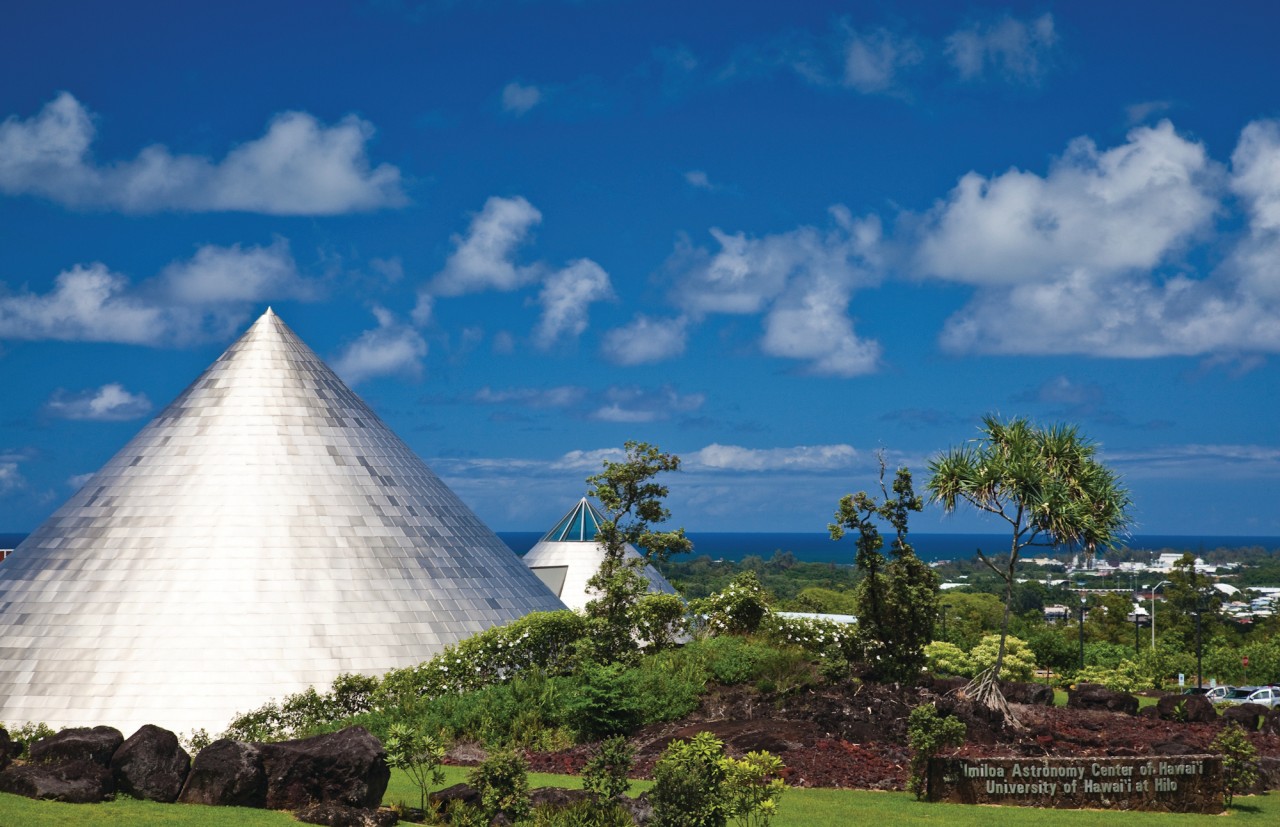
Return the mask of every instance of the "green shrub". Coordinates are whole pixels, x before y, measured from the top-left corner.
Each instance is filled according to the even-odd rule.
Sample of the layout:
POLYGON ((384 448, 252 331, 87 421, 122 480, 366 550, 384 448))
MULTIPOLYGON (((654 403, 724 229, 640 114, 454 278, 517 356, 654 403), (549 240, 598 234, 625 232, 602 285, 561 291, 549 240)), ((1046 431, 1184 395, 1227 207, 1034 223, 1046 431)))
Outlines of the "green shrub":
POLYGON ((939 716, 935 704, 927 703, 913 708, 908 718, 908 743, 912 751, 908 788, 918 799, 922 799, 926 792, 928 761, 947 746, 958 746, 963 743, 966 731, 965 723, 952 716, 939 716))
POLYGON ((637 691, 638 672, 618 663, 606 664, 586 663, 577 672, 578 683, 576 696, 570 700, 568 709, 575 726, 585 741, 631 732, 641 726, 645 716, 644 700, 637 691))
POLYGON ((636 676, 635 688, 645 724, 679 719, 693 712, 697 707, 709 677, 704 660, 695 653, 687 654, 681 650, 662 653, 654 657, 644 659, 633 671, 636 676))
POLYGON ((505 813, 513 821, 518 821, 530 813, 530 802, 527 765, 523 758, 513 752, 504 750, 492 753, 487 759, 473 769, 468 776, 468 783, 479 792, 481 799, 481 808, 490 821, 499 811, 505 813))
POLYGON ((1211 750, 1222 755, 1224 803, 1225 807, 1231 807, 1235 795, 1252 788, 1258 777, 1258 759, 1257 750, 1242 727, 1235 722, 1231 722, 1217 735, 1211 745, 1211 750))
POLYGON ((586 763, 582 773, 583 788, 592 793, 599 799, 608 800, 624 794, 629 790, 630 784, 629 775, 634 761, 635 749, 629 745, 625 737, 616 736, 602 741, 586 763))
POLYGON ((387 673, 374 694, 373 705, 380 707, 411 706, 421 698, 460 693, 506 681, 535 667, 552 675, 569 672, 576 660, 576 645, 587 632, 587 619, 569 610, 551 612, 533 612, 504 626, 495 627, 461 641, 425 663, 387 673))
POLYGON ((721 761, 723 757, 723 743, 710 733, 700 732, 689 741, 676 740, 670 743, 654 767, 654 785, 650 793, 655 827, 724 827, 727 819, 726 805, 721 788, 725 778, 725 769, 721 761))
POLYGON ((420 802, 419 809, 425 811, 427 798, 431 786, 441 784, 445 778, 441 765, 446 751, 444 745, 425 731, 416 730, 404 724, 394 724, 382 742, 387 755, 387 763, 391 768, 405 771, 420 789, 420 802))
POLYGON ((701 600, 693 601, 690 605, 690 611, 705 616, 706 628, 711 635, 728 634, 749 634, 756 631, 769 613, 769 596, 755 572, 749 570, 738 574, 724 590, 701 600))
POLYGON ((43 722, 36 722, 28 721, 21 725, 6 728, 12 741, 19 742, 22 746, 21 753, 16 757, 26 758, 31 744, 40 739, 56 734, 56 731, 43 722))
POLYGON ((534 809, 529 820, 521 823, 529 827, 634 827, 635 823, 629 812, 617 803, 613 802, 599 803, 585 800, 576 802, 567 807, 561 808, 550 805, 544 805, 534 809))
POLYGON ((777 810, 779 801, 787 786, 780 776, 784 765, 779 758, 767 752, 749 752, 742 760, 725 757, 721 760, 725 775, 723 786, 727 816, 743 827, 768 827, 777 810))
POLYGON ((1153 680, 1143 672, 1139 665, 1130 660, 1121 660, 1114 669, 1097 666, 1087 666, 1074 674, 1074 681, 1100 684, 1114 691, 1131 693, 1149 686, 1153 680))
POLYGON ((652 653, 669 649, 688 632, 687 609, 683 600, 675 594, 648 594, 640 598, 633 609, 633 619, 635 628, 640 638, 645 644, 645 652, 652 653))

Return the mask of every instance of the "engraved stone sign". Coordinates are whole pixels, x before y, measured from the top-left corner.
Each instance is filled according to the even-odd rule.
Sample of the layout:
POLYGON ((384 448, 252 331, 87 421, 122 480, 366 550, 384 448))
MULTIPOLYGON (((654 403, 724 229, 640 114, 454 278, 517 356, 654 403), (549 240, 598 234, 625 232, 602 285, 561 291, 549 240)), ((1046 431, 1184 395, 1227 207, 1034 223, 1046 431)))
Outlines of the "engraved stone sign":
POLYGON ((1084 808, 1216 814, 1223 811, 1222 759, 1214 754, 1126 758, 1033 758, 1003 757, 929 760, 927 799, 937 802, 1023 806, 1072 809, 1084 808))

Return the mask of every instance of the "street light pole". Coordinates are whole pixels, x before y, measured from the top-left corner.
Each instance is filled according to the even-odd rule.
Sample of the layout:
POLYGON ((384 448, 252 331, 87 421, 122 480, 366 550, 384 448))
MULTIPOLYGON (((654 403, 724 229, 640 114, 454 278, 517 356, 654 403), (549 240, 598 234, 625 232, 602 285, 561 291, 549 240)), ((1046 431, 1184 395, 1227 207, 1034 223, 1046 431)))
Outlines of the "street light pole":
POLYGON ((1171 583, 1171 581, 1163 580, 1151 588, 1151 647, 1154 651, 1156 644, 1156 626, 1155 603, 1155 591, 1160 587, 1171 583))

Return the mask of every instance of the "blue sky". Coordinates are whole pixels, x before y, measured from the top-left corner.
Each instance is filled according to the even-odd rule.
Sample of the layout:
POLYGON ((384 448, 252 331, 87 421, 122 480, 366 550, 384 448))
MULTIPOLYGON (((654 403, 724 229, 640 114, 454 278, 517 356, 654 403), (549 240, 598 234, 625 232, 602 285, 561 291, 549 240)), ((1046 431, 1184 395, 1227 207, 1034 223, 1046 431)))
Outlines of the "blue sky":
MULTIPOLYGON (((874 484, 877 451, 924 476, 929 456, 972 437, 983 413, 1079 424, 1134 492, 1136 533, 1280 534, 1280 365, 1280 61, 1273 4, 1038 3, 482 2, 400 3, 14 3, 6 11, 0 96, 0 531, 30 531, 213 360, 269 304, 496 530, 543 530, 584 492, 583 480, 628 439, 647 440, 684 457, 685 470, 670 479, 674 520, 692 530, 822 531, 842 494, 874 484)), ((918 531, 996 531, 992 522, 928 511, 918 531)))

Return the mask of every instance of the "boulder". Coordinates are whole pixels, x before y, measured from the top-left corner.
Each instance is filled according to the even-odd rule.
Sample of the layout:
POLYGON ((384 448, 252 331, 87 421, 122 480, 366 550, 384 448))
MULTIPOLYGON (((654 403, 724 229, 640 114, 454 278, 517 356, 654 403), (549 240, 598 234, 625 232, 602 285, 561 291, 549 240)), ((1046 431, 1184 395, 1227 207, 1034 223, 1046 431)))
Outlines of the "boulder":
POLYGON ((12 741, 6 729, 0 726, 0 771, 8 767, 12 760, 21 751, 22 743, 12 741), (14 747, 18 748, 15 754, 14 747))
POLYGON ((636 825, 645 826, 653 820, 653 808, 649 798, 649 792, 645 791, 635 798, 627 796, 620 796, 614 800, 628 812, 636 825))
POLYGON ((222 739, 211 743, 197 754, 178 799, 179 803, 225 806, 264 807, 267 799, 267 781, 261 753, 261 745, 222 739))
POLYGON ((1261 756, 1258 763, 1259 777, 1258 785, 1262 791, 1280 789, 1280 757, 1261 756))
POLYGON ((1020 704, 1042 706, 1054 706, 1054 693, 1052 688, 1046 685, 1032 682, 1001 682, 1001 691, 1008 702, 1020 704))
POLYGON ((1114 712, 1121 712, 1135 716, 1139 707, 1137 698, 1126 693, 1116 692, 1098 684, 1080 683, 1068 691, 1068 707, 1081 709, 1104 710, 1114 712))
POLYGON ((1222 710, 1221 716, 1223 723, 1235 722, 1249 732, 1254 732, 1258 730, 1262 721, 1268 717, 1270 709, 1264 705, 1253 703, 1243 703, 1243 704, 1228 706, 1222 710))
POLYGON ((1273 707, 1269 713, 1266 720, 1263 725, 1264 731, 1273 734, 1280 735, 1280 707, 1273 707))
POLYGON ((371 809, 379 806, 390 777, 385 751, 379 741, 362 727, 350 727, 338 732, 302 739, 261 745, 263 765, 267 778, 266 806, 270 809, 298 810, 314 803, 331 801, 354 807, 371 809))
POLYGON ((1218 717, 1217 711, 1211 702, 1202 695, 1164 695, 1158 699, 1156 706, 1158 715, 1161 719, 1189 723, 1206 723, 1216 721, 1218 717))
POLYGON ((0 791, 35 799, 59 801, 69 803, 99 803, 113 797, 114 787, 111 771, 95 761, 83 758, 52 763, 33 763, 11 766, 0 773, 0 791))
POLYGON ((464 805, 476 807, 481 806, 481 796, 478 790, 465 783, 459 783, 434 792, 429 795, 429 800, 440 812, 447 812, 449 808, 459 802, 464 805))
POLYGON ((593 794, 585 790, 554 787, 541 787, 530 790, 530 802, 532 807, 548 806, 558 809, 568 808, 582 801, 594 800, 593 794))
POLYGON ((182 748, 175 733, 153 725, 144 725, 117 749, 109 764, 118 790, 135 798, 166 803, 176 802, 186 780, 191 764, 190 755, 182 748))
POLYGON ((1159 717, 1158 707, 1154 705, 1148 705, 1139 709, 1137 713, 1138 717, 1156 719, 1159 717))
POLYGON ((326 825, 326 827, 390 827, 398 823, 398 816, 390 810, 375 810, 351 807, 331 801, 312 804, 295 813, 295 817, 298 821, 309 824, 326 825))
POLYGON ((32 762, 47 763, 58 763, 88 760, 109 769, 112 756, 124 739, 120 731, 112 727, 98 726, 91 728, 71 728, 35 741, 29 748, 29 755, 32 762))

